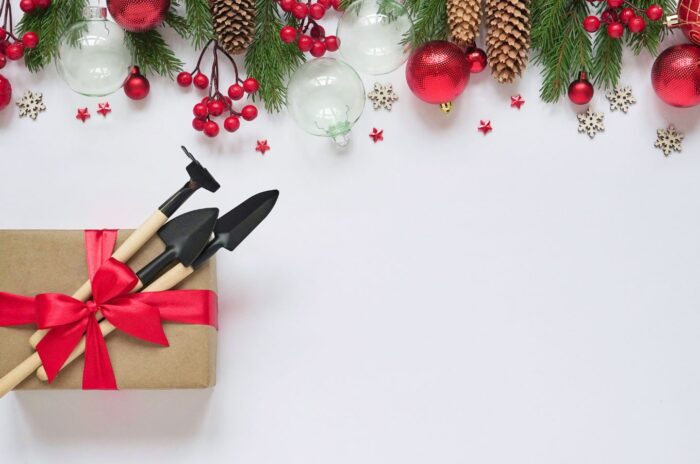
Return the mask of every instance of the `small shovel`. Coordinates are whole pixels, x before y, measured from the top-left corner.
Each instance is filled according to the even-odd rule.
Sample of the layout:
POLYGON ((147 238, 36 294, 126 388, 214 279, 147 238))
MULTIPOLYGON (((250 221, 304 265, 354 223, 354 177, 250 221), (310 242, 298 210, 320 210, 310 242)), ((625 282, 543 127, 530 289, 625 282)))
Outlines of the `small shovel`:
MULTIPOLYGON (((164 251, 136 273, 139 281, 131 292, 136 292, 153 281, 162 272, 170 265, 179 262, 188 267, 194 261, 208 243, 217 221, 218 213, 218 208, 208 208, 193 211, 183 214, 173 219, 160 228, 157 233, 166 246, 164 251)), ((38 330, 30 339, 31 345, 35 348, 44 336, 38 330)), ((102 319, 101 313, 97 312, 96 316, 98 321, 102 319)))
MULTIPOLYGON (((264 220, 273 208, 279 195, 279 191, 273 190, 259 193, 248 199, 217 220, 214 230, 215 236, 204 249, 198 258, 189 266, 179 263, 146 288, 144 292, 163 291, 168 290, 176 286, 201 266, 218 251, 223 248, 232 251, 264 220)), ((64 363, 62 369, 81 355, 85 349, 85 338, 84 336, 64 363)), ((105 337, 116 329, 108 320, 103 320, 99 325, 102 333, 105 337)), ((45 369, 40 367, 37 372, 37 377, 44 381, 48 380, 45 369)), ((0 398, 5 392, 2 388, 2 379, 0 379, 0 398)))
MULTIPOLYGON (((125 263, 154 236, 157 230, 161 228, 185 201, 196 191, 200 188, 213 192, 217 191, 220 186, 207 169, 202 166, 184 146, 181 147, 191 162, 186 168, 189 178, 185 185, 168 198, 159 208, 114 251, 112 257, 121 262, 125 263)), ((92 296, 89 279, 71 296, 76 299, 84 302, 92 296)), ((37 330, 30 339, 32 346, 36 346, 39 340, 45 336, 47 330, 37 330)))

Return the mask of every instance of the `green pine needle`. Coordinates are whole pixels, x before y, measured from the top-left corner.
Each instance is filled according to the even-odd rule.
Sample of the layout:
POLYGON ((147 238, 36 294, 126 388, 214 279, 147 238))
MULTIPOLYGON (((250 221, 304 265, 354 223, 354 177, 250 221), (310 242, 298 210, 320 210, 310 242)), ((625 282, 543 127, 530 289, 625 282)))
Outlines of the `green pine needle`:
POLYGON ((286 104, 286 87, 288 78, 305 60, 303 53, 294 44, 284 44, 278 35, 283 23, 275 0, 256 0, 256 27, 254 41, 248 49, 245 56, 245 65, 249 76, 256 78, 260 84, 258 95, 264 103, 266 109, 270 112, 279 112, 286 104))
POLYGON ((152 30, 140 33, 135 33, 127 32, 126 39, 127 46, 131 53, 134 64, 138 66, 143 74, 148 74, 155 73, 173 78, 176 73, 182 70, 183 63, 174 53, 162 36, 157 30, 152 30))
POLYGON ((184 0, 187 20, 187 27, 189 31, 188 35, 195 49, 200 49, 215 36, 212 24, 212 17, 208 0, 184 0))
POLYGON ((405 5, 411 14, 414 21, 414 26, 411 34, 408 40, 413 47, 417 47, 427 42, 434 40, 446 40, 448 36, 447 13, 445 0, 406 0, 405 5))
POLYGON ((189 24, 187 18, 182 16, 176 12, 176 5, 173 3, 170 8, 166 15, 165 24, 173 29, 180 37, 185 38, 190 38, 190 33, 189 24))

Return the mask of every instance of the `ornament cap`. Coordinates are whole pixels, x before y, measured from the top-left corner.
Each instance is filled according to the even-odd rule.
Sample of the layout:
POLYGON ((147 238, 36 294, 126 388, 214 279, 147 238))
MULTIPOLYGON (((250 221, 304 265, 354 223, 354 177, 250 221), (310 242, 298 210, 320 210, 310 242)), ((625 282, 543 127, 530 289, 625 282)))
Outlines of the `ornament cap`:
POLYGON ((679 16, 676 14, 672 15, 670 15, 666 16, 664 24, 668 27, 671 28, 678 26, 680 22, 679 20, 679 16))
POLYGON ((87 6, 83 11, 83 15, 86 20, 106 20, 107 16, 107 8, 100 6, 87 6))
POLYGON ((445 114, 449 114, 452 111, 453 107, 453 103, 451 102, 444 102, 446 103, 441 103, 440 106, 441 111, 445 114))

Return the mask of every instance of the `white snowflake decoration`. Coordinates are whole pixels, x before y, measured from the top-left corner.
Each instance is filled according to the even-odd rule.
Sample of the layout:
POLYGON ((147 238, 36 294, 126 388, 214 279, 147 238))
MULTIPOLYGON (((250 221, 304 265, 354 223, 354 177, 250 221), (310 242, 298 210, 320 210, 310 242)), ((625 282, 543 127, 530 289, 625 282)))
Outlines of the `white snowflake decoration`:
POLYGON ((398 101, 398 95, 394 92, 392 84, 383 85, 379 83, 375 83, 372 91, 368 93, 368 98, 372 101, 374 110, 378 110, 382 107, 391 111, 393 102, 398 101))
POLYGON ((601 113, 597 113, 588 108, 586 112, 579 113, 577 116, 579 122, 578 127, 578 132, 587 134, 592 140, 598 132, 604 131, 603 123, 604 115, 601 113))
POLYGON ((24 94, 21 99, 16 102, 16 103, 20 110, 19 113, 19 117, 23 117, 27 116, 35 121, 39 113, 45 111, 46 107, 42 100, 44 96, 40 93, 27 90, 24 94))
POLYGON ((680 132, 671 124, 667 129, 657 129, 657 139, 654 146, 662 150, 665 156, 669 156, 672 152, 672 151, 681 152, 682 148, 682 141, 684 137, 684 134, 680 132))
POLYGON ((636 103, 636 100, 632 93, 631 87, 628 86, 624 87, 618 87, 607 92, 605 97, 609 100, 611 112, 619 109, 625 113, 628 111, 630 105, 636 103))

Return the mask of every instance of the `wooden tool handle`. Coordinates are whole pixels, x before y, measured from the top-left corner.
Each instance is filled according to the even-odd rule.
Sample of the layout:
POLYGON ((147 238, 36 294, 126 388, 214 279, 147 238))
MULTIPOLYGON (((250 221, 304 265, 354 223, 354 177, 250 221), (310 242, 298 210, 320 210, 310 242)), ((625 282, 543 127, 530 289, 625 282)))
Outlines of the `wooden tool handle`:
POLYGON ((41 360, 37 352, 35 352, 0 379, 0 398, 17 386, 33 372, 41 366, 41 360))
MULTIPOLYGON (((169 290, 177 285, 194 272, 193 267, 186 267, 179 263, 142 291, 147 292, 164 291, 169 290)), ((86 340, 84 335, 81 340, 68 357, 61 369, 62 370, 69 364, 79 357, 84 353, 86 340)), ((106 336, 116 328, 107 320, 102 320, 99 325, 103 335, 106 336)), ((46 382, 48 379, 45 369, 43 367, 39 367, 36 374, 39 379, 46 382)))
MULTIPOLYGON (((125 264, 140 249, 145 245, 167 221, 168 217, 159 210, 157 210, 121 244, 111 257, 125 264)), ((91 291, 90 282, 88 279, 72 296, 76 299, 85 302, 91 297, 91 291)), ((48 331, 48 329, 39 329, 29 339, 31 346, 35 348, 48 331)))

